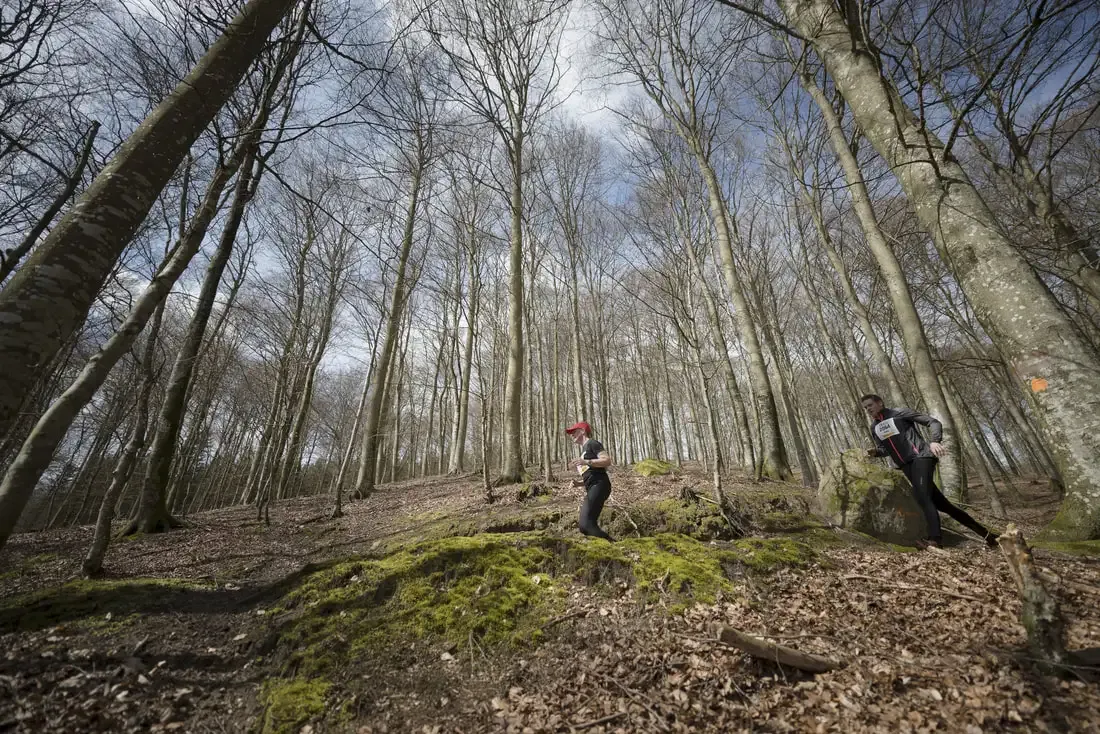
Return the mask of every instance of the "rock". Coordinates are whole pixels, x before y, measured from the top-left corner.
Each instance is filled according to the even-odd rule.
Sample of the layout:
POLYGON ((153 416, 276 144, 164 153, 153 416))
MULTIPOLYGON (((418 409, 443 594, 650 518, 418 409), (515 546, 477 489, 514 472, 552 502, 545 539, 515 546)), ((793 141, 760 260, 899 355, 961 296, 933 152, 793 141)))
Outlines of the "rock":
POLYGON ((546 497, 551 496, 553 492, 551 487, 543 482, 532 482, 523 484, 516 490, 516 499, 520 502, 525 502, 540 497, 546 497))
POLYGON ((819 485, 818 498, 821 509, 836 524, 847 529, 864 533, 887 542, 911 546, 927 535, 926 523, 919 507, 912 496, 910 484, 903 474, 867 460, 861 450, 853 449, 836 458, 823 475, 819 485))
POLYGON ((654 458, 646 458, 634 465, 634 472, 638 475, 645 477, 662 476, 670 474, 673 469, 673 464, 654 458))

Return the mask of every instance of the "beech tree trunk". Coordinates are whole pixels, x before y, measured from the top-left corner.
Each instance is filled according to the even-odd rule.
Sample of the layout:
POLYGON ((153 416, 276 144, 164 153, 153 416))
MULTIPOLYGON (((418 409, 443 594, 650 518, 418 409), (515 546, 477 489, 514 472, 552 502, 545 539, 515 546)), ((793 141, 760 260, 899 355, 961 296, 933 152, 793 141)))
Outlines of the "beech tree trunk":
POLYGON ((125 447, 112 473, 112 481, 102 499, 91 544, 82 565, 84 575, 91 577, 100 574, 108 545, 117 502, 128 483, 139 459, 146 437, 150 407, 150 399, 156 380, 154 365, 157 341, 161 325, 165 302, 163 300, 155 313, 147 337, 142 362, 142 383, 135 410, 134 422, 125 447))
MULTIPOLYGON (((962 479, 960 472, 961 453, 956 430, 940 385, 923 326, 913 301, 902 266, 881 230, 855 154, 849 144, 833 106, 808 73, 802 72, 800 76, 803 86, 808 92, 824 118, 832 146, 845 173, 853 206, 868 245, 880 269, 895 312, 905 349, 918 388, 929 412, 944 423, 943 444, 947 451, 939 466, 941 488, 950 499, 961 499, 962 479)), ((855 121, 862 123, 853 105, 855 121)), ((852 103, 845 94, 845 100, 852 103)))
POLYGON ((0 435, 6 434, 22 402, 62 344, 80 327, 107 277, 155 201, 190 148, 237 87, 238 83, 266 44, 268 36, 297 0, 250 0, 188 74, 149 115, 0 292, 0 375, 0 435))
POLYGON ((375 383, 370 395, 362 437, 359 468, 353 497, 360 499, 374 492, 380 444, 379 432, 388 377, 390 373, 407 298, 406 270, 413 242, 414 227, 419 205, 419 200, 423 174, 423 158, 413 173, 410 196, 395 278, 383 345, 375 372, 375 383))
POLYGON ((812 42, 869 140, 891 166, 922 224, 928 229, 985 328, 1009 362, 1022 386, 1028 388, 1047 446, 1051 447, 1066 491, 1061 511, 1045 532, 1049 538, 1080 540, 1100 538, 1100 415, 1100 373, 1097 354, 1090 349, 1039 278, 1013 246, 959 163, 944 154, 943 143, 924 127, 875 65, 873 53, 854 37, 837 7, 827 0, 779 0, 791 24, 812 42))
POLYGON ((217 171, 190 226, 151 282, 137 299, 119 330, 90 358, 79 375, 41 417, 23 444, 18 455, 0 482, 0 549, 6 543, 35 487, 75 418, 93 397, 115 365, 129 350, 150 318, 158 308, 200 247, 210 223, 217 212, 220 195, 241 162, 239 154, 217 171))

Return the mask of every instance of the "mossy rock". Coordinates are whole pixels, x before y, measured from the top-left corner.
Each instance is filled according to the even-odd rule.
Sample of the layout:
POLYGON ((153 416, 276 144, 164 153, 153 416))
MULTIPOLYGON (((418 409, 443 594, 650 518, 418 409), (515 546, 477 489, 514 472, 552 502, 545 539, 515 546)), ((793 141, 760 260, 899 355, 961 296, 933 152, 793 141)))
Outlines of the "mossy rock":
POLYGON ((300 731, 300 727, 323 712, 330 683, 322 679, 282 679, 276 678, 265 682, 260 696, 265 708, 261 726, 261 734, 295 734, 300 731))
POLYGON ((674 465, 668 462, 654 458, 646 458, 634 465, 633 470, 637 475, 645 477, 664 476, 673 472, 674 465))
POLYGON ((818 498, 821 510, 840 527, 867 534, 889 543, 912 546, 920 539, 927 536, 927 526, 923 515, 914 498, 908 481, 901 472, 891 470, 870 461, 858 450, 849 450, 834 460, 822 477, 819 485, 818 498))
POLYGON ((549 497, 553 494, 552 487, 542 482, 531 482, 533 483, 524 484, 519 487, 516 492, 516 500, 520 502, 525 502, 542 497, 549 497))
POLYGON ((738 533, 718 511, 717 506, 709 502, 672 499, 640 502, 624 509, 615 508, 608 512, 608 528, 613 537, 624 537, 635 535, 644 537, 665 533, 682 534, 698 540, 726 540, 738 537, 738 533))

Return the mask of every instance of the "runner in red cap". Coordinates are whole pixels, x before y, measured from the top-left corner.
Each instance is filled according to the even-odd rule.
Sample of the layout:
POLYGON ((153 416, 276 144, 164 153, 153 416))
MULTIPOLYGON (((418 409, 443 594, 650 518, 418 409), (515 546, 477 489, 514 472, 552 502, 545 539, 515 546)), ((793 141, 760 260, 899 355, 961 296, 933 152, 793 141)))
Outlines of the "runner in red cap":
POLYGON ((606 469, 612 462, 602 443, 592 438, 592 428, 587 422, 579 421, 565 431, 577 445, 581 445, 582 457, 569 462, 571 467, 578 467, 586 490, 586 497, 580 511, 579 527, 582 534, 601 538, 613 542, 612 538, 598 526, 599 516, 611 492, 611 485, 606 469))

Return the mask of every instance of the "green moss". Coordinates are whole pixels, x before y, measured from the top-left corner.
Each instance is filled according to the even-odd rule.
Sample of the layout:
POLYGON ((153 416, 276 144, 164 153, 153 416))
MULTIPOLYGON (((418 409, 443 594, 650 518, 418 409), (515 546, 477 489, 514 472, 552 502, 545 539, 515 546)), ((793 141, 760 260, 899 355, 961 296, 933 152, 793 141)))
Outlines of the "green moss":
POLYGON ((609 513, 610 522, 608 526, 613 536, 641 535, 648 536, 664 533, 684 534, 699 540, 728 539, 735 537, 736 533, 719 513, 716 505, 702 501, 697 502, 668 499, 654 502, 640 502, 623 511, 609 513))
POLYGON ((1045 550, 1077 556, 1083 556, 1100 557, 1100 540, 1078 541, 1068 541, 1064 542, 1039 540, 1033 543, 1034 547, 1045 550))
POLYGON ((261 728, 262 734, 292 734, 298 731, 301 726, 324 711, 326 697, 331 683, 320 679, 271 679, 264 683, 261 695, 265 708, 261 728))
POLYGON ((653 458, 646 458, 634 465, 633 469, 636 474, 643 477, 664 476, 673 472, 673 464, 665 461, 653 458))
POLYGON ((784 511, 775 511, 773 512, 764 512, 758 519, 759 528, 765 532, 784 533, 792 533, 822 527, 821 523, 811 515, 784 511))
POLYGON ((619 545, 637 554, 633 566, 636 585, 644 599, 667 593, 675 600, 673 611, 684 608, 695 602, 714 603, 722 592, 732 593, 734 589, 729 579, 735 564, 740 560, 737 554, 728 550, 706 544, 682 535, 663 534, 655 536, 627 540, 619 545))
POLYGON ((94 627, 103 627, 103 620, 113 622, 112 630, 133 614, 169 611, 186 604, 210 605, 203 595, 213 593, 206 587, 178 579, 143 578, 123 580, 74 580, 59 586, 16 596, 0 602, 0 632, 41 629, 72 621, 84 621, 94 627))
POLYGON ((739 560, 751 569, 758 572, 770 572, 782 567, 799 567, 806 566, 815 559, 817 555, 809 545, 789 538, 745 538, 732 543, 738 552, 739 560))
POLYGON ((446 641, 464 647, 473 638, 483 646, 527 646, 538 643, 548 620, 562 611, 568 591, 574 584, 598 585, 624 581, 644 600, 666 599, 675 612, 697 602, 709 603, 735 590, 731 580, 741 568, 756 572, 773 570, 780 565, 803 565, 816 555, 808 546, 789 540, 761 539, 730 544, 704 543, 683 535, 665 533, 612 544, 602 540, 529 532, 451 537, 415 543, 383 557, 352 560, 316 572, 285 597, 282 608, 277 610, 279 647, 284 651, 285 671, 291 677, 331 678, 351 658, 385 653, 391 645, 415 640, 446 641))
POLYGON ((312 674, 327 672, 341 655, 384 647, 389 641, 431 638, 465 644, 471 636, 489 644, 526 644, 540 637, 542 625, 559 606, 564 592, 549 572, 555 565, 553 552, 536 541, 539 536, 519 533, 506 535, 482 534, 471 537, 461 536, 424 541, 381 558, 350 561, 315 574, 286 598, 286 609, 298 616, 281 636, 291 650, 291 667, 312 674))
POLYGON ((1041 531, 1034 540, 1047 543, 1069 543, 1088 542, 1100 536, 1100 509, 1085 503, 1079 495, 1067 494, 1062 502, 1058 513, 1048 526, 1041 531))
POLYGON ((540 498, 549 498, 553 493, 552 488, 543 482, 523 483, 516 491, 516 497, 517 501, 522 502, 540 498))

